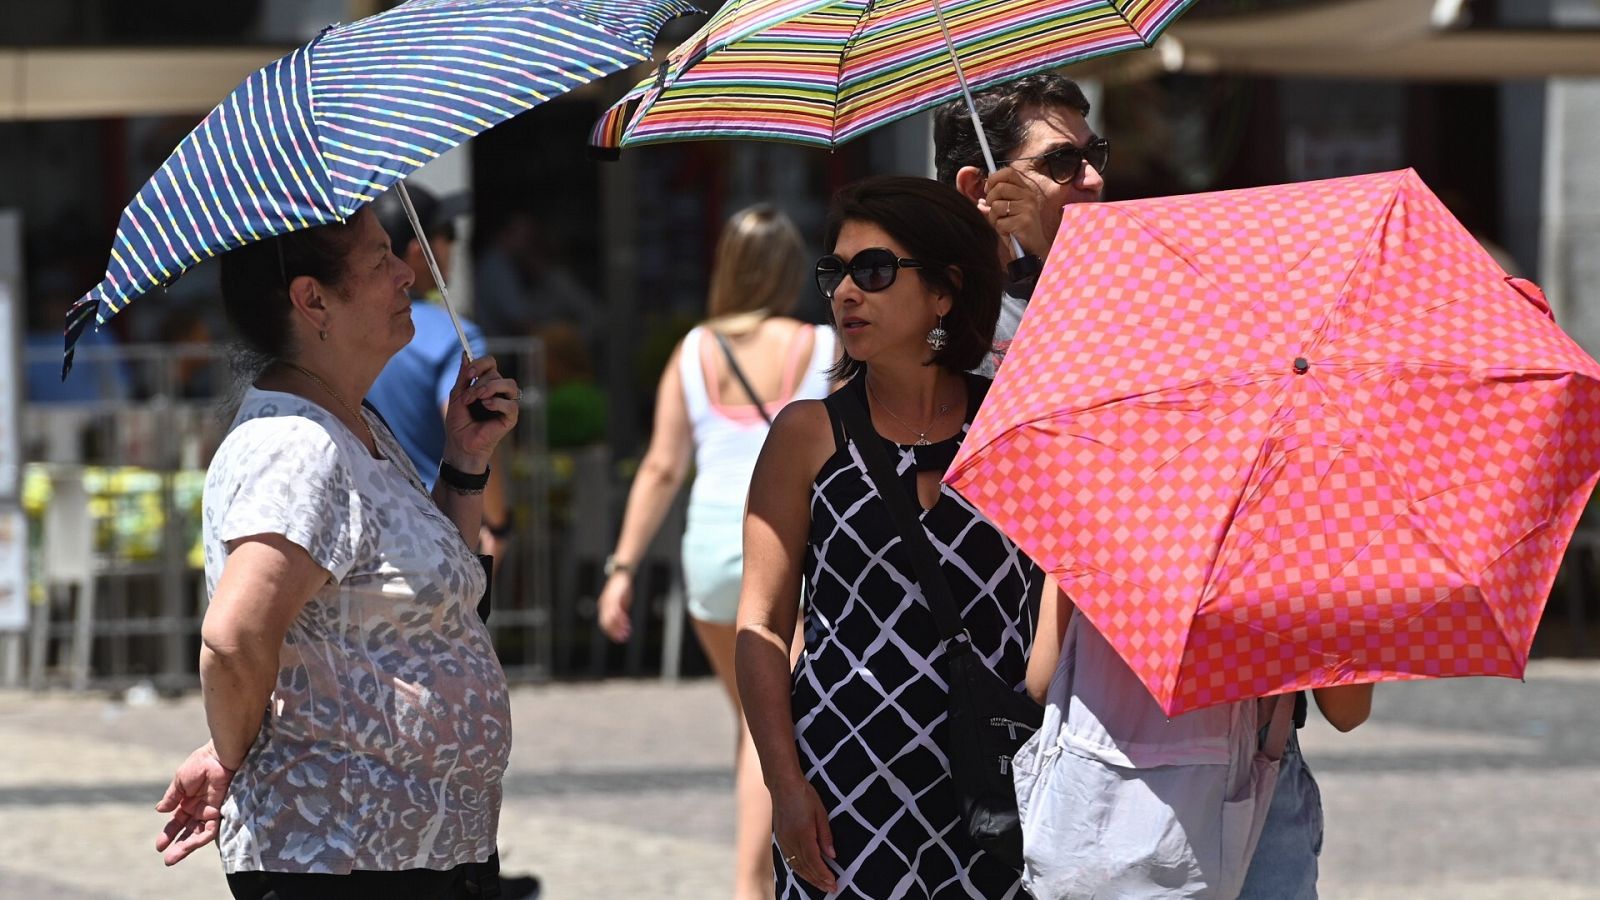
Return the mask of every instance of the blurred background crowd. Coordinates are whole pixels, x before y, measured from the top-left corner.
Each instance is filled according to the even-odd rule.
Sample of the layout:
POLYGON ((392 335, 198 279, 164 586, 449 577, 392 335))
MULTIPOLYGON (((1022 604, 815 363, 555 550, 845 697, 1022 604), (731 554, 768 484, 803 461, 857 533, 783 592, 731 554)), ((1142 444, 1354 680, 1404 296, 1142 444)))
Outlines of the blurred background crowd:
MULTIPOLYGON (((140 308, 85 337, 72 378, 59 379, 62 317, 68 304, 99 280, 121 208, 205 112, 246 74, 335 21, 350 21, 394 5, 383 0, 65 0, 0 3, 0 356, 0 598, 0 685, 192 686, 202 596, 196 551, 202 471, 227 422, 218 413, 232 384, 215 265, 200 265, 140 308)), ((686 631, 676 548, 682 510, 670 517, 640 575, 633 641, 612 648, 594 626, 596 593, 653 411, 655 380, 676 343, 703 312, 714 244, 727 216, 755 202, 771 203, 792 217, 815 254, 830 193, 871 173, 930 174, 929 120, 917 115, 832 151, 758 142, 696 142, 627 150, 615 162, 592 159, 585 140, 598 115, 640 77, 638 70, 609 77, 510 120, 422 170, 413 180, 447 202, 456 294, 527 395, 510 456, 510 541, 497 596, 496 641, 513 678, 697 672, 706 666, 686 631)), ((1413 166, 1508 271, 1542 283, 1563 326, 1594 354, 1600 345, 1600 50, 1600 2, 1580 0, 1200 0, 1159 47, 1069 69, 1091 94, 1094 128, 1116 143, 1106 200, 1253 186, 1413 166)), ((1544 655, 1592 655, 1600 645, 1595 533, 1581 527, 1534 650, 1544 655)), ((820 323, 826 308, 803 279, 797 315, 820 323)), ((703 20, 670 23, 659 46, 672 47, 703 20)))

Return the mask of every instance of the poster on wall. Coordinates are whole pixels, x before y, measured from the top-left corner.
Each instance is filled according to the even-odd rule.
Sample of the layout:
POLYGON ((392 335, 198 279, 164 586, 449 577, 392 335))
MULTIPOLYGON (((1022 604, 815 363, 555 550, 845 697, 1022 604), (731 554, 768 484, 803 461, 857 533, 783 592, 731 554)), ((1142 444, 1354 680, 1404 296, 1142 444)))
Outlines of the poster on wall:
POLYGON ((26 517, 19 505, 0 502, 0 632, 20 630, 27 626, 28 588, 27 568, 28 546, 26 517))
POLYGON ((21 382, 22 363, 20 357, 23 314, 21 308, 21 223, 19 214, 11 210, 0 210, 0 632, 24 629, 27 623, 28 595, 27 563, 28 549, 26 518, 20 504, 21 474, 20 406, 22 401, 21 382))
POLYGON ((22 325, 25 316, 22 309, 21 216, 14 210, 0 209, 0 508, 15 502, 19 496, 21 472, 20 408, 22 400, 22 325))
POLYGON ((20 317, 13 301, 15 295, 0 274, 0 504, 16 502, 20 488, 21 465, 20 454, 21 443, 19 434, 21 393, 19 386, 21 369, 19 332, 17 326, 20 317))

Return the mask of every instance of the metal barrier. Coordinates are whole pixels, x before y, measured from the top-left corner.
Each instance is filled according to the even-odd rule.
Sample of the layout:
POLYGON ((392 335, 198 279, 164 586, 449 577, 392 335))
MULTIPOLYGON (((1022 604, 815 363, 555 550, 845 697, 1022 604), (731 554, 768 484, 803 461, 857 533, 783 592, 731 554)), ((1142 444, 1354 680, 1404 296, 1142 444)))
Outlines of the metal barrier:
MULTIPOLYGON (((147 681, 164 690, 186 689, 197 683, 196 663, 204 604, 202 561, 197 551, 203 471, 228 427, 222 387, 233 381, 220 346, 189 344, 80 347, 76 366, 116 368, 126 380, 126 394, 77 403, 28 403, 22 410, 24 505, 34 523, 29 625, 25 639, 0 642, 0 656, 21 653, 22 661, 0 658, 0 679, 21 671, 26 685, 116 688, 147 681)), ((544 348, 536 338, 489 341, 489 349, 523 386, 523 410, 518 426, 502 445, 501 465, 509 465, 508 500, 516 527, 510 548, 495 577, 491 630, 509 677, 522 680, 550 677, 554 655, 549 456, 545 448, 544 348)), ((25 364, 59 365, 59 353, 28 350, 25 364)))

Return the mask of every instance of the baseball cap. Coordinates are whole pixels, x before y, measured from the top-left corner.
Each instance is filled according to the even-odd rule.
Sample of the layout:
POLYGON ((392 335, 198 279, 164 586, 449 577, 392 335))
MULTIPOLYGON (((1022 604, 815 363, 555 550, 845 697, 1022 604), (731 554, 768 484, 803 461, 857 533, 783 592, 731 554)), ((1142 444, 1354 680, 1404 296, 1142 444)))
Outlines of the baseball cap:
MULTIPOLYGON (((443 236, 452 240, 456 238, 454 223, 456 218, 470 212, 472 203, 471 192, 466 190, 453 193, 441 199, 425 188, 408 183, 407 189, 424 231, 431 237, 443 236)), ((398 190, 391 188, 374 200, 372 206, 380 224, 388 235, 394 252, 401 256, 415 236, 400 199, 398 190)))

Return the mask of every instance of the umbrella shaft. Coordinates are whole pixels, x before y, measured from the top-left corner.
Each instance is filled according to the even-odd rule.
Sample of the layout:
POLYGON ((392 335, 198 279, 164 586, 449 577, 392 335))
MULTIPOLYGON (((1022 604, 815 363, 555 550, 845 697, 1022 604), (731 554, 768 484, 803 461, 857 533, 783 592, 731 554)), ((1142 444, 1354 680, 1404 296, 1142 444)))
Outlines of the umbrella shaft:
MULTIPOLYGON (((981 152, 990 174, 996 172, 998 168, 987 139, 986 133, 974 102, 965 74, 945 20, 940 0, 932 0, 933 6, 947 50, 950 54, 959 85, 975 130, 975 135, 979 144, 981 152)), ((1016 258, 1020 258, 1025 254, 1016 238, 1013 234, 1008 240, 1016 258)))
POLYGON ((433 252, 428 236, 425 232, 403 181, 396 181, 395 185, 404 210, 416 236, 417 240, 444 305, 457 334, 460 344, 469 362, 474 358, 462 325, 451 303, 445 281, 433 252))

